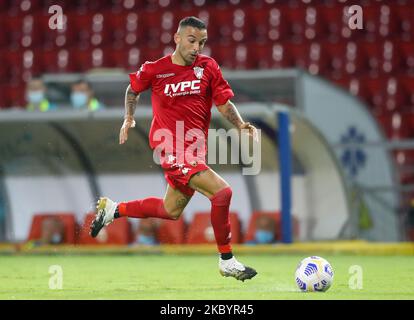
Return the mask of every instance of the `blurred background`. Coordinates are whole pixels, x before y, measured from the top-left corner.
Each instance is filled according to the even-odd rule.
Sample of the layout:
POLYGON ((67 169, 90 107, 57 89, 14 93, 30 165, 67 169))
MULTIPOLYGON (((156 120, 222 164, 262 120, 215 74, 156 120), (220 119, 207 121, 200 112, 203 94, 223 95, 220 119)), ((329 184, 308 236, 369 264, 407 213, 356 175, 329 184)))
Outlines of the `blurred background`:
MULTIPOLYGON (((173 35, 181 18, 193 15, 205 21, 208 27, 208 41, 203 53, 217 60, 236 95, 234 99, 243 116, 262 130, 261 173, 254 176, 241 175, 242 165, 211 165, 233 186, 232 232, 235 243, 273 243, 281 241, 281 195, 277 113, 281 111, 289 113, 292 153, 291 192, 294 241, 361 239, 373 241, 414 241, 414 0, 230 0, 226 1, 190 0, 185 1, 167 0, 0 0, 0 161, 0 241, 5 242, 34 241, 38 243, 105 244, 214 243, 209 217, 210 203, 196 194, 180 220, 172 222, 120 220, 108 227, 99 239, 91 239, 87 234, 94 202, 101 194, 120 202, 150 196, 163 196, 166 185, 162 172, 153 162, 147 139, 151 118, 150 92, 143 93, 137 112, 137 126, 126 145, 118 146, 118 134, 123 115, 123 101, 129 73, 137 71, 143 62, 157 59, 174 51, 173 35), (348 22, 355 13, 348 8, 356 4, 362 8, 362 29, 351 29, 348 22), (53 5, 61 6, 63 14, 63 29, 51 29, 49 23, 56 12, 48 9, 53 5)), ((214 111, 211 128, 231 128, 214 111)), ((217 143, 218 147, 230 155, 232 151, 217 143)))

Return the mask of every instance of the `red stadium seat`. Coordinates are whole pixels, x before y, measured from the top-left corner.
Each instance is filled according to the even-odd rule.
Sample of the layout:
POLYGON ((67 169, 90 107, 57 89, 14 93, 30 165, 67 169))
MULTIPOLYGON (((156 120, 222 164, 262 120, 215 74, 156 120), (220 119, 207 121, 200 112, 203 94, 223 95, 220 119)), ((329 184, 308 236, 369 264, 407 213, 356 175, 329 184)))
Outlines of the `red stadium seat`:
POLYGON ((410 41, 400 41, 398 47, 399 45, 399 50, 401 57, 401 69, 410 73, 414 74, 414 42, 410 41))
POLYGON ((118 219, 108 226, 103 228, 100 232, 96 238, 92 238, 89 234, 90 229, 89 228, 95 216, 95 213, 88 213, 85 218, 82 227, 80 231, 79 240, 79 244, 98 245, 125 245, 129 244, 132 240, 131 228, 129 220, 125 218, 118 219))
POLYGON ((132 12, 136 12, 140 11, 144 9, 147 2, 146 0, 112 0, 111 11, 117 14, 127 11, 132 12))
POLYGON ((396 111, 402 111, 406 104, 406 96, 405 91, 402 85, 398 79, 393 77, 363 77, 361 82, 367 91, 368 102, 371 107, 373 112, 376 114, 388 113, 396 111))
POLYGON ((133 46, 133 47, 117 49, 112 49, 109 51, 112 57, 113 65, 115 67, 123 69, 129 73, 137 71, 144 62, 142 54, 142 50, 138 47, 133 46))
POLYGON ((104 14, 109 22, 110 26, 112 30, 113 46, 115 47, 119 47, 137 45, 145 42, 145 32, 143 14, 139 14, 136 12, 124 12, 114 15, 106 13, 104 14))
POLYGON ((9 85, 6 85, 3 89, 3 95, 5 99, 5 102, 6 106, 11 107, 20 107, 24 108, 26 104, 25 97, 25 85, 17 84, 13 84, 9 85))
POLYGON ((250 24, 248 18, 249 13, 248 12, 247 7, 240 6, 236 8, 228 6, 218 8, 212 13, 214 21, 214 25, 209 24, 209 27, 213 27, 216 31, 211 34, 222 43, 237 42, 237 43, 250 40, 252 34, 251 33, 252 26, 250 24))
POLYGON ((149 47, 156 46, 162 44, 164 45, 173 43, 173 36, 176 31, 176 26, 174 26, 174 12, 169 10, 164 12, 157 10, 152 11, 146 11, 141 15, 143 19, 145 34, 146 38, 145 42, 149 47))
MULTIPOLYGON (((251 216, 249 222, 248 228, 245 237, 244 242, 250 242, 254 241, 255 234, 256 228, 256 220, 262 216, 266 216, 272 218, 275 222, 275 241, 282 241, 282 235, 281 216, 280 212, 262 211, 254 211, 251 216)), ((299 225, 296 219, 293 216, 293 237, 296 237, 299 233, 299 225)))
POLYGON ((55 212, 57 213, 38 213, 33 216, 30 231, 28 238, 29 241, 35 240, 39 240, 41 238, 42 226, 42 221, 47 218, 54 217, 59 218, 62 222, 64 226, 64 236, 63 243, 68 244, 75 244, 76 238, 76 228, 77 228, 76 224, 75 215, 72 213, 55 212))
POLYGON ((392 8, 393 14, 396 18, 399 24, 398 28, 398 32, 401 37, 406 41, 413 40, 414 34, 414 9, 411 4, 405 3, 407 4, 395 4, 392 8))
MULTIPOLYGON (((199 212, 194 215, 191 223, 188 230, 187 243, 190 244, 216 243, 214 233, 211 224, 211 212, 199 212)), ((232 239, 232 243, 241 243, 241 227, 239 219, 237 213, 233 212, 230 212, 230 218, 232 239)))
POLYGON ((13 17, 8 17, 5 22, 6 28, 8 35, 8 47, 14 49, 29 48, 34 47, 38 45, 42 42, 42 38, 41 29, 37 27, 37 19, 38 15, 30 15, 20 16, 13 17))
POLYGON ((335 4, 324 6, 326 5, 317 6, 318 10, 323 21, 327 32, 326 37, 328 39, 331 41, 342 41, 342 39, 350 39, 355 37, 359 34, 355 30, 351 30, 348 23, 349 21, 349 17, 346 8, 343 4, 339 4, 335 3, 335 4))
MULTIPOLYGON (((399 76, 399 81, 400 79, 403 88, 404 88, 406 95, 406 102, 409 106, 413 107, 414 105, 414 74, 412 75, 403 75, 399 76)), ((414 123, 412 123, 413 127, 414 129, 414 123)))
POLYGON ((363 7, 363 17, 365 37, 368 39, 374 40, 380 37, 388 37, 398 33, 399 29, 398 24, 398 20, 397 15, 393 14, 392 8, 387 4, 376 3, 363 7))
POLYGON ((304 6, 300 5, 291 8, 287 12, 289 18, 290 34, 292 35, 291 39, 294 41, 313 40, 317 39, 322 35, 326 33, 324 22, 319 16, 320 14, 316 6, 308 5, 304 6))
POLYGON ((386 135, 389 139, 396 140, 405 139, 409 138, 413 136, 413 131, 410 125, 409 119, 399 112, 393 112, 395 113, 384 114, 376 117, 378 121, 381 125, 386 135))
POLYGON ((244 44, 238 44, 236 45, 216 45, 212 46, 212 55, 217 61, 222 68, 233 69, 251 69, 255 68, 255 61, 251 58, 250 47, 244 44))
POLYGON ((326 56, 325 52, 318 42, 304 42, 302 43, 289 43, 288 47, 288 53, 292 58, 296 67, 301 68, 308 71, 309 73, 314 74, 326 73, 326 69, 328 68, 328 60, 326 56))
MULTIPOLYGON (((20 16, 28 14, 31 14, 42 8, 42 0, 15 0, 13 1, 9 1, 10 3, 8 9, 8 15, 13 16, 20 16)), ((3 3, 7 3, 7 1, 0 1, 3 3)), ((0 8, 1 10, 1 5, 0 8)))
POLYGON ((343 76, 360 74, 364 72, 366 68, 367 64, 365 56, 361 49, 354 41, 343 42, 343 41, 335 42, 337 41, 327 41, 322 43, 322 51, 326 52, 327 56, 327 70, 329 70, 330 76, 332 78, 339 78, 343 76))
POLYGON ((76 63, 76 68, 80 71, 85 72, 91 69, 98 68, 107 67, 111 67, 113 66, 109 50, 105 50, 104 48, 94 48, 92 49, 87 49, 83 50, 71 49, 70 52, 71 55, 74 59, 76 63))
POLYGON ((362 50, 367 58, 367 63, 369 70, 371 74, 375 75, 383 73, 392 73, 400 69, 400 59, 398 53, 398 47, 393 42, 388 40, 384 41, 362 41, 358 42, 358 45, 362 50))
POLYGON ((68 28, 74 28, 77 34, 76 45, 81 48, 102 46, 106 44, 111 43, 112 37, 112 31, 109 24, 109 21, 107 21, 107 15, 106 15, 99 12, 95 13, 87 13, 79 15, 78 13, 74 13, 68 14, 68 28))
POLYGON ((25 50, 12 51, 8 51, 5 55, 5 59, 4 63, 7 63, 9 66, 9 74, 10 78, 8 80, 9 83, 20 83, 24 82, 28 80, 32 77, 41 73, 42 67, 40 53, 38 50, 24 49, 25 50))
POLYGON ((157 230, 157 239, 160 244, 181 244, 185 243, 186 228, 186 224, 183 218, 176 220, 162 220, 157 230))
POLYGON ((264 43, 260 43, 252 44, 254 50, 251 52, 252 60, 257 62, 257 68, 261 69, 280 68, 285 68, 292 67, 294 64, 292 57, 287 51, 286 53, 286 48, 282 42, 270 43, 266 42, 264 43))
POLYGON ((63 48, 61 49, 44 50, 42 54, 42 58, 43 72, 54 73, 60 73, 69 72, 67 73, 78 71, 74 60, 71 54, 72 51, 63 48))
POLYGON ((252 35, 256 40, 261 42, 274 41, 280 41, 284 39, 288 39, 290 37, 289 28, 289 23, 287 17, 287 6, 281 5, 280 7, 279 5, 272 8, 265 9, 261 8, 251 8, 248 13, 248 16, 251 22, 250 23, 251 27, 254 28, 254 34, 252 35))

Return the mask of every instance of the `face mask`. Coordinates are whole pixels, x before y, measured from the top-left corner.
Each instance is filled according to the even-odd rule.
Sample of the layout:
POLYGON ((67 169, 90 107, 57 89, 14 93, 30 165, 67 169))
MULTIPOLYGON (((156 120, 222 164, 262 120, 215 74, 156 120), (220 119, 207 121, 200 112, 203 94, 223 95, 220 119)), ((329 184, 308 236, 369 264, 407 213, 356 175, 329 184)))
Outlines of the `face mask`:
POLYGON ((138 244, 150 245, 154 245, 157 244, 154 238, 150 236, 143 235, 139 235, 137 241, 138 244))
POLYGON ((75 92, 71 94, 71 102, 74 108, 81 108, 86 106, 88 101, 88 97, 87 94, 80 92, 75 92))
POLYGON ((62 237, 60 233, 54 233, 51 239, 51 243, 53 244, 57 244, 61 243, 62 239, 62 237))
POLYGON ((41 102, 44 98, 44 92, 40 90, 36 90, 31 91, 28 91, 27 96, 28 102, 34 104, 40 104, 41 102))
POLYGON ((261 244, 270 243, 274 240, 274 236, 272 232, 263 230, 257 230, 255 234, 255 239, 257 243, 261 244))

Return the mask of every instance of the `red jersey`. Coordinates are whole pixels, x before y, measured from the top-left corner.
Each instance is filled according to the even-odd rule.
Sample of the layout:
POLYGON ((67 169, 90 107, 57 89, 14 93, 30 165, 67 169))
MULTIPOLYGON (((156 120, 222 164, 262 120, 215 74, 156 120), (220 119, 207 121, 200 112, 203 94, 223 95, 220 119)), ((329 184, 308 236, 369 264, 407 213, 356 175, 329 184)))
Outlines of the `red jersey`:
POLYGON ((183 143, 185 151, 193 141, 185 139, 181 142, 181 137, 193 129, 204 134, 205 150, 207 150, 207 139, 213 101, 217 107, 224 104, 235 95, 228 83, 223 77, 220 69, 217 63, 213 58, 199 54, 193 64, 189 66, 183 66, 172 63, 172 56, 168 55, 154 62, 145 62, 137 72, 129 74, 131 87, 134 92, 139 93, 152 88, 152 98, 153 118, 149 135, 150 147, 154 148, 161 143, 157 130, 162 129, 171 131, 175 152, 179 143, 183 143))

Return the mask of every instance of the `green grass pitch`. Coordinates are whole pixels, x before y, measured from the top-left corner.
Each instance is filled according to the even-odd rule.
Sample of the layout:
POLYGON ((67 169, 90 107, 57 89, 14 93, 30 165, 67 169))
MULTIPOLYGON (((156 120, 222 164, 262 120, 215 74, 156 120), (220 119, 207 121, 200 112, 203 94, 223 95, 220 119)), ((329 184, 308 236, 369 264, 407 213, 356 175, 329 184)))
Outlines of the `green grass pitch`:
POLYGON ((414 256, 377 256, 327 255, 323 256, 332 264, 335 274, 333 286, 326 293, 303 293, 298 290, 294 281, 294 274, 297 263, 307 255, 238 255, 240 261, 257 269, 258 275, 254 278, 243 283, 232 278, 222 278, 218 271, 218 258, 213 255, 147 255, 104 255, 88 256, 78 255, 0 256, 0 299, 144 299, 177 300, 184 299, 195 300, 210 299, 214 300, 275 299, 414 299, 414 256), (62 290, 49 289, 49 282, 52 275, 48 272, 51 265, 62 266, 63 276, 62 290), (362 267, 362 289, 351 289, 349 285, 350 277, 349 268, 354 265, 362 267))

